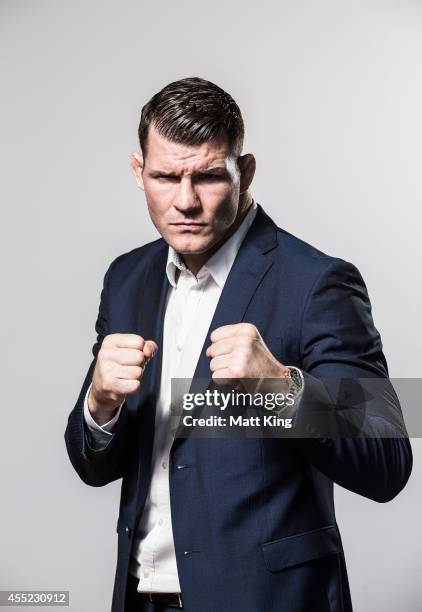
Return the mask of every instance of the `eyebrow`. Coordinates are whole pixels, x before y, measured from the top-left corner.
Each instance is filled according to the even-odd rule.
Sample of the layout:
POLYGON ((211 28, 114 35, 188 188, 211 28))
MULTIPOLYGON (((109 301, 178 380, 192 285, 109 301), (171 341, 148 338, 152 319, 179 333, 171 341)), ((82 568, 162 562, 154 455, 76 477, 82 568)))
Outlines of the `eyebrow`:
MULTIPOLYGON (((226 176, 228 174, 227 169, 223 166, 219 166, 196 171, 192 173, 194 175, 192 176, 203 175, 218 174, 222 176, 226 176)), ((154 169, 149 172, 150 176, 154 178, 159 176, 176 177, 180 175, 175 172, 167 172, 163 170, 154 169)))

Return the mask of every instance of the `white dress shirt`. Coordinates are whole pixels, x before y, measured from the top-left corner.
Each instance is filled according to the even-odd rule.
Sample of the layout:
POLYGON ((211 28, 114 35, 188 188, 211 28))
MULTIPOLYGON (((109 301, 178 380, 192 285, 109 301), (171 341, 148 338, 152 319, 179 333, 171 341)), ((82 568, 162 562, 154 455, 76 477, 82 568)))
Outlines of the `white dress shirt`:
MULTIPOLYGON (((180 592, 171 521, 170 498, 168 467, 170 450, 174 437, 170 424, 171 378, 192 378, 200 355, 205 338, 225 283, 240 246, 256 215, 257 206, 254 201, 243 222, 235 232, 206 263, 195 276, 187 269, 179 255, 169 246, 166 272, 170 284, 168 293, 164 323, 160 388, 156 411, 151 483, 145 506, 137 528, 132 548, 129 571, 139 578, 138 591, 154 592, 180 592)), ((113 419, 100 427, 94 420, 88 409, 88 388, 84 405, 84 417, 98 449, 108 443, 114 426, 119 417, 122 404, 113 419)))

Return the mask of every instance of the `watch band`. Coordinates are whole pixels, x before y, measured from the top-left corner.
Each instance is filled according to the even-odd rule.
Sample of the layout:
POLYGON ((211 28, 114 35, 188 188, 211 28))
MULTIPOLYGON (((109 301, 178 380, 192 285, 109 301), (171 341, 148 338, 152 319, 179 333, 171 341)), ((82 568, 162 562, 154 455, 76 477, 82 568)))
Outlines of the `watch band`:
POLYGON ((300 369, 294 366, 287 366, 288 370, 287 376, 285 377, 289 379, 289 392, 293 394, 294 398, 298 396, 303 389, 304 385, 304 380, 303 375, 300 369))
MULTIPOLYGON (((294 366, 286 366, 286 374, 284 378, 287 378, 289 381, 289 391, 293 396, 294 401, 299 396, 302 391, 304 387, 304 378, 301 370, 294 366)), ((254 392, 256 395, 260 391, 265 378, 261 377, 259 380, 254 392)))

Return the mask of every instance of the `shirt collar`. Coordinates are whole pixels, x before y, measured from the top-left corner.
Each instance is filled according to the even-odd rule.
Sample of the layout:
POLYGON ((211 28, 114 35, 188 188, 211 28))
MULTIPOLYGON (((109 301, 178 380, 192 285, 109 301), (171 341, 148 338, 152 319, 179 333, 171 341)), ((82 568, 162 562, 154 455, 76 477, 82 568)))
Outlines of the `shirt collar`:
MULTIPOLYGON (((225 283, 236 256, 241 244, 257 213, 257 203, 253 200, 249 210, 239 227, 211 257, 202 267, 196 277, 198 280, 204 276, 210 274, 218 286, 222 289, 225 283)), ((166 268, 166 273, 171 286, 176 287, 177 283, 177 270, 185 271, 191 274, 185 265, 181 256, 169 244, 166 268)))

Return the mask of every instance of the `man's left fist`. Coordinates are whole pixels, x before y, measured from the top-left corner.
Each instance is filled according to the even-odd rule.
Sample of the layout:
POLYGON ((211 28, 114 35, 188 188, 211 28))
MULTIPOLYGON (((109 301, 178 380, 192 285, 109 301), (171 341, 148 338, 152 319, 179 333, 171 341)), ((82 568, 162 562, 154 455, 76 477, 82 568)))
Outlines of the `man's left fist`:
POLYGON ((249 379, 272 378, 285 378, 288 372, 288 368, 276 360, 264 342, 258 330, 252 323, 240 323, 220 327, 214 330, 210 337, 212 344, 207 348, 206 356, 211 358, 210 365, 213 380, 218 379, 249 379))

